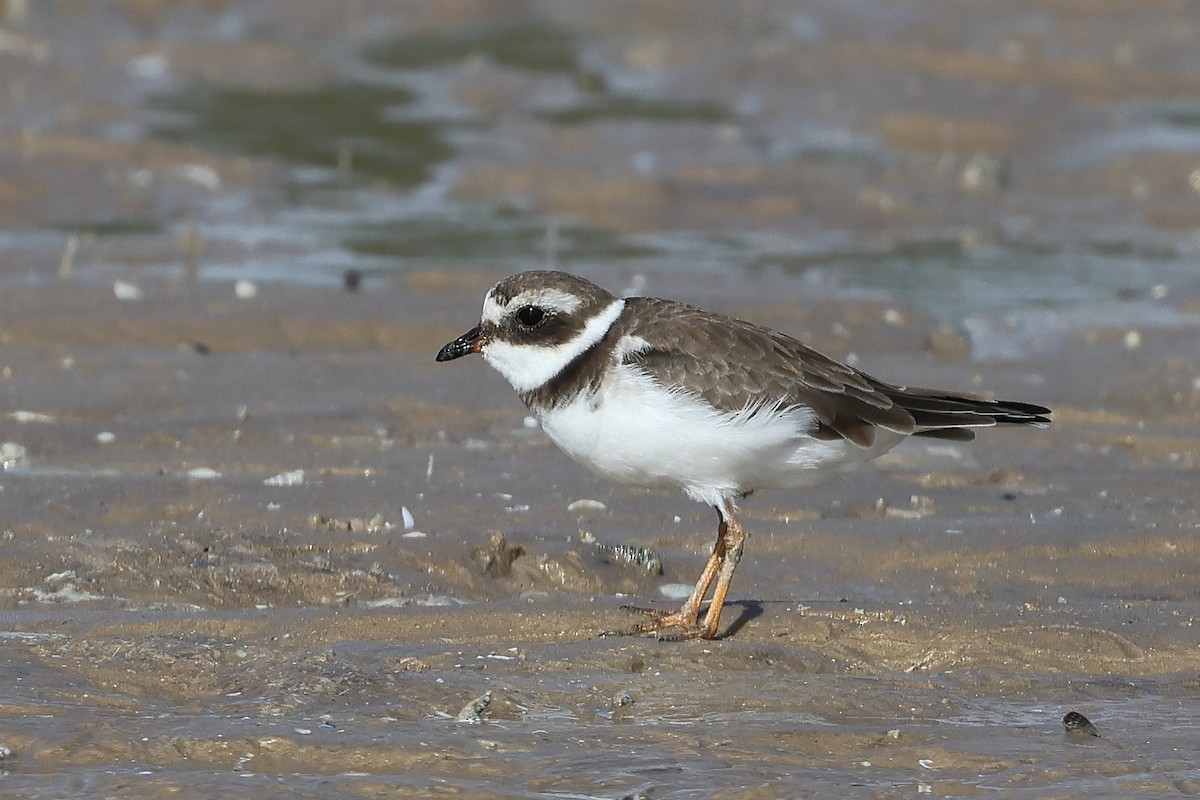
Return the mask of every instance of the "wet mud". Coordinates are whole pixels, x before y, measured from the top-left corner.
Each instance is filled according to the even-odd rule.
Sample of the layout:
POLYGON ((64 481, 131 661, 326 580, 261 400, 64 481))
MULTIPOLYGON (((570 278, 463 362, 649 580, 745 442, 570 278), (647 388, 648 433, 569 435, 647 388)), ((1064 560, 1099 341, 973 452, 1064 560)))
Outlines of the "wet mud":
POLYGON ((618 22, 607 4, 293 4, 9 3, 3 23, 0 176, 0 738, 6 797, 622 797, 1185 796, 1200 794, 1195 703, 1199 690, 1200 279, 1196 270, 1198 24, 1177 4, 1035 2, 1017 12, 979 3, 795 8, 767 3, 631 5, 618 22), (505 382, 479 361, 434 364, 436 349, 474 323, 483 291, 505 273, 551 262, 613 288, 674 297, 781 328, 892 382, 977 391, 1054 407, 1049 430, 984 431, 975 443, 907 443, 867 468, 805 492, 762 492, 744 503, 748 542, 717 641, 665 642, 606 634, 635 624, 624 604, 671 609, 702 567, 716 531, 712 513, 677 494, 607 484, 568 462, 532 424, 505 382), (308 121, 338 114, 339 85, 356 83, 338 123, 315 131, 308 121), (269 132, 242 111, 272 96, 269 132))

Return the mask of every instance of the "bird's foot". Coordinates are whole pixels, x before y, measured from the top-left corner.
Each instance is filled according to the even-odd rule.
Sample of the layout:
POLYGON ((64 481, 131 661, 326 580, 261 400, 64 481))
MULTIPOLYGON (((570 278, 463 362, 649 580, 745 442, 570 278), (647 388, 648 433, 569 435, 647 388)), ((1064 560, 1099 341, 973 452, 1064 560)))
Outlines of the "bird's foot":
POLYGON ((651 617, 651 618, 629 629, 604 632, 602 636, 651 636, 660 641, 676 641, 713 638, 713 634, 706 631, 694 616, 686 617, 679 611, 669 613, 650 608, 626 605, 621 607, 622 610, 651 617))

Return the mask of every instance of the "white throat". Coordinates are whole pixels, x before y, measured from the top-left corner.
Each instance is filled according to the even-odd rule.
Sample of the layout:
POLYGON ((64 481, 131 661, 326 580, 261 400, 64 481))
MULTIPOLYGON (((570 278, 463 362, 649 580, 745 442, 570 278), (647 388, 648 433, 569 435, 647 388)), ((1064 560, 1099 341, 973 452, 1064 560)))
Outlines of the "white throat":
POLYGON ((505 377, 517 392, 531 391, 540 387, 560 373, 567 365, 601 340, 622 312, 625 304, 624 299, 616 299, 589 320, 574 339, 555 345, 541 345, 530 343, 516 344, 493 339, 483 347, 481 354, 488 363, 505 377))

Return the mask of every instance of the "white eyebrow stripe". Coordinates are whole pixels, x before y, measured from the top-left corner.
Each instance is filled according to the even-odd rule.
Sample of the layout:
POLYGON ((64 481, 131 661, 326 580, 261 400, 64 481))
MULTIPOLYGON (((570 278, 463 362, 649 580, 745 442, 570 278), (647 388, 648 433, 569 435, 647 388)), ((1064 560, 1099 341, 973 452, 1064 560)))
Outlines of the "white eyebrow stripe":
POLYGON ((516 296, 509 303, 510 308, 517 308, 528 305, 538 306, 554 310, 561 313, 571 313, 579 309, 582 305, 582 300, 575 295, 551 288, 525 290, 516 296))
POLYGON ((511 299, 504 307, 498 303, 490 290, 485 298, 481 315, 482 322, 498 325, 508 309, 515 309, 524 306, 537 306, 560 313, 567 314, 577 311, 584 302, 575 295, 554 288, 527 289, 511 299))

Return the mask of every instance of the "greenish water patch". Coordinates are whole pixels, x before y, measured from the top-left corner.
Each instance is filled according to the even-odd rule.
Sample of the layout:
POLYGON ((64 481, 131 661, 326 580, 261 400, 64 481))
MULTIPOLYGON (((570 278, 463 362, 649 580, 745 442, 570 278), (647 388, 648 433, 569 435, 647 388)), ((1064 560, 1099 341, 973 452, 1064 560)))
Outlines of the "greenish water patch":
POLYGON ((158 96, 151 101, 156 108, 173 113, 174 119, 155 125, 152 134, 168 140, 186 142, 223 151, 278 158, 288 162, 331 170, 329 179, 384 180, 403 186, 417 185, 429 178, 433 166, 452 157, 453 150, 443 137, 443 122, 395 120, 393 110, 412 102, 413 94, 401 88, 358 84, 341 84, 302 92, 272 92, 198 85, 176 94, 158 96))
POLYGON ((670 123, 678 122, 719 123, 730 121, 732 114, 724 107, 713 103, 663 98, 649 98, 615 95, 598 95, 577 106, 560 110, 540 112, 537 116, 552 123, 563 125, 578 125, 601 121, 636 121, 670 123))
POLYGON ((129 218, 112 218, 104 220, 91 220, 85 221, 63 222, 49 228, 69 233, 100 237, 130 235, 152 235, 160 233, 164 230, 164 223, 159 220, 141 217, 131 217, 129 218))
POLYGON ((1099 242, 1067 245, 1051 242, 1004 241, 984 246, 967 245, 953 238, 898 242, 888 248, 870 249, 853 248, 805 253, 760 254, 750 262, 750 269, 779 269, 786 273, 824 274, 836 280, 851 295, 862 293, 894 297, 945 319, 959 319, 975 313, 1020 308, 1059 308, 1146 299, 1160 282, 1185 278, 1194 272, 1194 264, 1174 251, 1132 245, 1125 242, 1099 242))
POLYGON ((572 225, 559 225, 521 215, 504 216, 468 214, 455 217, 442 217, 392 221, 351 226, 342 239, 342 245, 360 256, 397 258, 464 263, 541 259, 555 265, 586 260, 649 257, 658 254, 657 250, 631 243, 610 232, 572 225))
POLYGON ((578 69, 578 45, 574 36, 558 27, 535 23, 496 28, 491 27, 429 32, 371 43, 363 51, 364 58, 373 64, 398 69, 417 69, 442 67, 475 58, 483 58, 502 66, 538 72, 570 72, 578 69))
POLYGON ((830 142, 806 144, 795 151, 794 158, 798 161, 826 164, 838 164, 850 166, 868 167, 877 169, 888 166, 892 159, 879 147, 849 140, 848 142, 830 142))
POLYGON ((1200 108, 1193 108, 1189 109, 1181 109, 1165 112, 1162 116, 1163 120, 1169 124, 1178 127, 1193 128, 1200 127, 1200 108))

